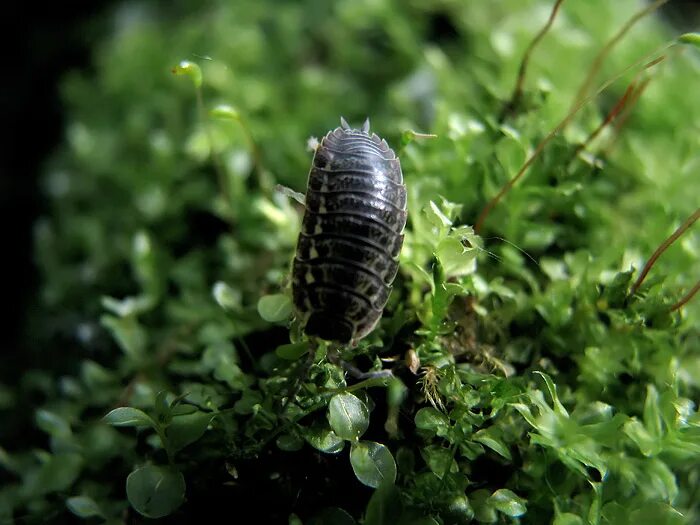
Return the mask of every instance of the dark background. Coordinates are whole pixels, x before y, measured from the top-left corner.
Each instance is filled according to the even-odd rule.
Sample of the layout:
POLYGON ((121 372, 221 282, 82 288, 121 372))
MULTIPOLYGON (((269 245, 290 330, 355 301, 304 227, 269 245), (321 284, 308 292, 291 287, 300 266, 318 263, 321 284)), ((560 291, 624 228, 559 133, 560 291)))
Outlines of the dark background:
MULTIPOLYGON (((23 358, 27 350, 23 321, 29 308, 34 306, 39 284, 32 254, 32 227, 37 216, 46 209, 38 188, 38 180, 46 160, 61 143, 65 119, 60 97, 60 81, 65 72, 78 68, 90 70, 91 49, 109 30, 109 17, 105 16, 119 3, 115 0, 75 0, 70 2, 34 4, 27 1, 9 8, 4 6, 0 32, 2 56, 0 83, 0 119, 4 131, 0 139, 2 166, 0 173, 0 216, 4 237, 1 245, 3 254, 2 321, 0 328, 0 380, 11 381, 26 362, 23 358)), ((672 0, 661 13, 681 31, 698 31, 700 0, 672 0)))
POLYGON ((11 3, 3 9, 0 31, 2 62, 0 78, 0 115, 3 131, 0 140, 3 164, 0 173, 0 218, 4 235, 2 246, 3 301, 0 334, 0 380, 17 377, 16 368, 22 366, 27 349, 23 332, 25 315, 35 302, 39 284, 32 254, 32 230, 35 219, 45 208, 38 186, 39 178, 46 160, 61 143, 65 118, 60 98, 60 80, 65 73, 76 68, 89 69, 91 49, 108 27, 104 15, 117 1, 75 0, 70 2, 36 4, 32 2, 11 3))

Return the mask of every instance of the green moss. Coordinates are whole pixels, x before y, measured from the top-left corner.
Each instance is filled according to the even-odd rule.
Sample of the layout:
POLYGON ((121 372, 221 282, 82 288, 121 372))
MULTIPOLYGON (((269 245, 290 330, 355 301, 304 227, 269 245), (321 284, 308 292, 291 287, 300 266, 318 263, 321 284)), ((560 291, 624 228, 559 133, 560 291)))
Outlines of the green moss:
MULTIPOLYGON (((541 140, 565 117, 597 51, 643 4, 634 0, 567 2, 531 59, 521 106, 502 124, 497 119, 513 88, 522 53, 549 16, 551 1, 454 2, 349 0, 205 2, 197 8, 127 4, 115 15, 115 31, 95 49, 95 73, 72 73, 63 84, 70 120, 62 147, 43 179, 51 210, 36 226, 36 258, 42 274, 41 301, 35 310, 33 341, 47 354, 66 355, 65 366, 28 371, 16 387, 0 386, 4 411, 17 399, 43 399, 35 415, 36 427, 48 441, 3 444, 0 465, 8 482, 0 490, 0 520, 99 516, 108 522, 169 515, 187 522, 216 508, 235 519, 253 511, 261 522, 353 523, 428 523, 692 523, 700 519, 697 492, 700 458, 698 301, 671 313, 670 308, 697 280, 700 237, 692 228, 664 254, 633 298, 627 293, 645 260, 697 207, 699 105, 690 94, 698 82, 697 50, 673 47, 664 62, 646 71, 651 80, 613 146, 611 127, 578 156, 576 147, 597 126, 641 67, 633 68, 581 111, 489 215, 480 236, 470 227, 489 200, 511 179, 541 140), (394 367, 395 376, 358 381, 346 376, 332 347, 309 345, 289 316, 288 273, 300 222, 300 207, 273 189, 277 182, 303 192, 311 157, 306 141, 337 126, 340 114, 355 124, 371 116, 373 129, 399 150, 409 195, 409 222, 399 276, 379 329, 339 356, 366 370, 394 367), (197 65, 201 77, 172 75, 183 59, 197 65), (437 138, 416 137, 406 130, 437 134, 437 138), (57 324, 71 346, 55 338, 57 324)), ((657 18, 645 18, 611 51, 593 85, 619 73, 677 36, 657 18)))

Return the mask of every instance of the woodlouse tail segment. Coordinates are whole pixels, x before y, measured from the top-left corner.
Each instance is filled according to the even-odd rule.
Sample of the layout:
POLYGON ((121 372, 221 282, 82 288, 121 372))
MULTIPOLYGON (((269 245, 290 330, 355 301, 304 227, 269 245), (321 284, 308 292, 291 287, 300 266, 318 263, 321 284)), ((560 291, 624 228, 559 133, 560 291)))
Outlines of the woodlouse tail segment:
MULTIPOLYGON (((340 119, 341 127, 343 130, 347 130, 349 131, 353 129, 351 127, 343 116, 341 116, 340 119)), ((370 120, 368 116, 362 126, 361 131, 364 133, 369 134, 370 126, 370 120)))
POLYGON ((352 324, 342 319, 322 311, 315 312, 310 315, 305 328, 307 335, 312 336, 316 336, 325 340, 337 341, 344 344, 349 343, 352 339, 354 331, 352 324))
POLYGON ((370 120, 368 116, 362 126, 362 132, 369 134, 370 126, 370 120))

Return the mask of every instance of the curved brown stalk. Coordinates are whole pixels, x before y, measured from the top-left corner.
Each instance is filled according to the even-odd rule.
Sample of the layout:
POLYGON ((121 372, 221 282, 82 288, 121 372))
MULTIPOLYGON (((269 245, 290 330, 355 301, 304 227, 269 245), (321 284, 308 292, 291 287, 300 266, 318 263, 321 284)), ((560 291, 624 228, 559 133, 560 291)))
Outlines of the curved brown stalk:
POLYGON ((552 25, 561 5, 564 0, 557 0, 554 5, 546 23, 533 39, 526 50, 521 61, 515 86, 509 100, 504 106, 499 117, 499 122, 503 121, 518 105, 522 96, 523 87, 530 58, 534 49, 548 31, 552 25))
POLYGON ((638 21, 650 14, 670 0, 657 0, 643 9, 634 14, 602 48, 596 56, 586 76, 579 89, 572 105, 573 108, 581 99, 585 98, 594 79, 601 67, 606 57, 609 55, 613 48, 638 21))
POLYGON ((633 296, 637 291, 656 262, 663 253, 667 249, 686 231, 700 218, 700 208, 699 208, 690 216, 676 229, 672 235, 662 242, 649 259, 643 268, 639 276, 630 289, 628 296, 629 297, 633 296))
POLYGON ((679 309, 689 302, 700 289, 700 279, 689 292, 685 295, 677 302, 671 306, 670 311, 675 311, 679 309))
POLYGON ((676 42, 671 42, 660 49, 648 55, 646 55, 606 81, 595 92, 578 103, 553 130, 549 132, 526 161, 515 176, 510 179, 501 189, 496 196, 491 199, 480 213, 476 221, 474 229, 475 233, 479 234, 486 219, 491 211, 501 199, 515 184, 518 180, 522 178, 528 169, 551 140, 568 125, 577 113, 586 105, 626 73, 640 64, 644 63, 642 70, 647 70, 662 61, 666 57, 663 54, 650 61, 650 57, 664 52, 668 49, 676 44, 676 42))

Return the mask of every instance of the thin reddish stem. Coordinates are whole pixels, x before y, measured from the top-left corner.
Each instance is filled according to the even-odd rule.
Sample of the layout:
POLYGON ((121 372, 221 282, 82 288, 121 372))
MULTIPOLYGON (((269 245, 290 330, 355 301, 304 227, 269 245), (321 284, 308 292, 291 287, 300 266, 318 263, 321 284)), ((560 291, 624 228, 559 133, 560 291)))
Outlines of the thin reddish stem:
POLYGON ((594 79, 601 67, 606 57, 609 55, 613 48, 636 23, 644 17, 653 12, 670 0, 656 0, 656 1, 634 14, 620 29, 603 47, 596 56, 590 68, 586 77, 579 88, 572 107, 575 107, 579 100, 585 98, 594 79))
MULTIPOLYGON (((538 145, 533 153, 526 161, 515 176, 508 181, 501 189, 496 196, 491 199, 480 213, 475 224, 475 233, 479 234, 486 219, 491 211, 501 199, 515 184, 525 173, 545 147, 558 133, 564 129, 578 112, 586 105, 631 69, 648 60, 650 55, 646 55, 617 74, 602 84, 597 91, 578 103, 553 130, 548 133, 545 137, 538 145)), ((665 54, 647 63, 643 66, 642 71, 650 68, 662 61, 665 57, 665 54)), ((653 54, 663 51, 676 44, 672 42, 653 54)))
POLYGON ((647 77, 642 80, 631 95, 624 110, 616 120, 614 124, 612 137, 599 154, 601 156, 607 156, 621 134, 621 130, 631 114, 634 107, 647 87, 651 80, 651 77, 647 77))
POLYGON ((677 302, 670 307, 670 311, 675 311, 679 309, 689 302, 697 293, 700 289, 700 281, 698 281, 689 292, 685 295, 677 302))
POLYGON ((556 0, 549 17, 546 23, 533 39, 526 50, 521 61, 515 86, 510 98, 504 107, 498 120, 501 121, 512 111, 517 107, 522 96, 523 87, 530 59, 534 49, 551 27, 555 19, 560 7, 564 0, 556 0))
POLYGON ((606 127, 616 118, 625 107, 633 94, 637 85, 635 78, 628 86, 624 93, 609 112, 604 119, 588 136, 585 141, 576 148, 572 156, 574 158, 592 142, 602 131, 606 127))
POLYGON ((635 294, 656 262, 663 253, 665 251, 686 231, 700 218, 700 207, 695 212, 684 221, 674 232, 674 233, 663 242, 659 246, 652 255, 643 268, 639 276, 631 288, 629 294, 630 297, 635 294))

